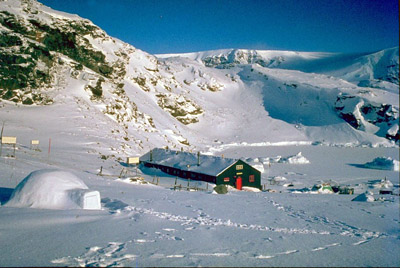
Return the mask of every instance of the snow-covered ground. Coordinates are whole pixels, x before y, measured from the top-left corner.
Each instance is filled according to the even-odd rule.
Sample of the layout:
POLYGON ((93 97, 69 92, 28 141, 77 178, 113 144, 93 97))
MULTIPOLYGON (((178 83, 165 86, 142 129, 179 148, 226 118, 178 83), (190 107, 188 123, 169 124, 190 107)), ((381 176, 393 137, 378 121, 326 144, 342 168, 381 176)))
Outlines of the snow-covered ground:
MULTIPOLYGON (((108 130, 95 121, 88 121, 85 127, 79 125, 85 116, 85 112, 74 120, 62 117, 63 106, 53 107, 51 116, 41 107, 20 107, 4 103, 0 111, 1 118, 7 118, 3 133, 8 136, 17 136, 16 158, 12 158, 13 147, 3 146, 0 162, 0 196, 2 204, 6 203, 15 187, 34 170, 59 169, 73 173, 91 190, 100 192, 102 210, 16 208, 5 205, 0 207, 0 230, 1 266, 397 266, 399 262, 399 197, 394 195, 380 195, 377 183, 386 177, 392 183, 395 194, 399 191, 398 171, 381 169, 363 168, 363 165, 379 157, 398 159, 398 148, 344 147, 304 144, 257 144, 216 146, 207 153, 228 157, 252 159, 264 168, 262 183, 267 191, 262 192, 232 191, 225 195, 212 194, 212 190, 192 192, 172 190, 175 178, 150 170, 129 168, 128 176, 138 174, 149 182, 156 181, 153 176, 158 175, 159 185, 132 183, 127 179, 117 179, 125 165, 125 156, 132 156, 119 149, 120 140, 107 138, 108 130), (334 182, 355 188, 355 195, 313 194, 301 190, 323 182, 334 182), (379 201, 369 202, 356 202, 351 200, 369 189, 379 201), (39 151, 29 145, 31 139, 40 139, 39 151), (289 159, 304 159, 299 163, 290 163, 289 159), (102 173, 115 176, 97 176, 101 166, 102 173), (116 156, 102 159, 112 151, 116 156), (51 145, 49 154, 49 137, 51 145)), ((179 179, 177 183, 186 186, 187 181, 179 179)), ((207 189, 205 183, 197 186, 207 189)), ((72 118, 74 109, 69 107, 72 118)))

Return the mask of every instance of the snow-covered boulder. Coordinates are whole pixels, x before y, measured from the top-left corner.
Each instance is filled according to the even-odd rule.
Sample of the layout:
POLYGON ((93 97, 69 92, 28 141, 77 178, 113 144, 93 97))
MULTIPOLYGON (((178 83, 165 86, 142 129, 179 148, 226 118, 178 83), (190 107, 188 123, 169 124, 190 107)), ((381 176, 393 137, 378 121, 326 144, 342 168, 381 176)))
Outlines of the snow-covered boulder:
POLYGON ((352 200, 352 201, 365 202, 374 202, 375 200, 375 199, 372 192, 368 191, 366 191, 366 192, 359 195, 353 199, 352 200))
POLYGON ((100 195, 98 191, 93 191, 89 190, 85 183, 75 175, 69 172, 60 170, 38 170, 31 173, 23 180, 20 182, 14 190, 9 200, 5 205, 11 207, 26 207, 46 209, 101 209, 100 199, 100 195))
POLYGON ((364 164, 364 167, 373 169, 390 170, 399 171, 399 161, 391 158, 392 157, 377 157, 371 162, 364 164))
POLYGON ((301 152, 300 152, 296 155, 290 156, 283 158, 282 157, 279 161, 279 163, 299 164, 307 164, 311 162, 306 158, 303 156, 301 152))

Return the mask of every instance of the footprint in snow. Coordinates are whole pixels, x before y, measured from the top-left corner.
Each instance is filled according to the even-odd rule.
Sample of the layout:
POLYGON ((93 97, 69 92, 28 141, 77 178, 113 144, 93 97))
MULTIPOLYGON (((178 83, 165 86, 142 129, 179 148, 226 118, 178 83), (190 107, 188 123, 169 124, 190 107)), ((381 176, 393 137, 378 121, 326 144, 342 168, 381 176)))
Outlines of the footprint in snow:
POLYGON ((155 242, 155 240, 141 239, 137 239, 133 241, 136 243, 150 243, 155 242))
POLYGON ((180 237, 175 236, 171 236, 169 233, 165 234, 164 234, 160 232, 155 232, 155 233, 158 237, 158 239, 165 240, 163 239, 168 240, 183 241, 184 239, 180 237))
POLYGON ((175 232, 176 230, 177 229, 169 228, 164 228, 163 230, 167 232, 175 232))
POLYGON ((70 256, 57 259, 50 261, 54 264, 61 264, 67 266, 78 266, 82 267, 93 266, 102 267, 123 266, 133 260, 138 256, 130 254, 122 254, 122 251, 125 251, 125 247, 126 243, 114 242, 110 242, 106 247, 100 247, 96 246, 87 248, 87 252, 77 257, 72 257, 70 256))
POLYGON ((109 210, 111 214, 120 213, 120 212, 129 208, 129 205, 119 200, 115 199, 106 198, 102 198, 101 201, 103 207, 108 209, 109 210))
POLYGON ((231 256, 231 254, 229 253, 192 253, 189 255, 194 256, 204 256, 209 257, 207 256, 218 257, 224 257, 231 256))
POLYGON ((329 248, 330 247, 338 246, 342 244, 340 243, 332 243, 334 244, 330 244, 325 246, 315 248, 310 251, 316 251, 325 250, 329 248))
POLYGON ((293 254, 299 252, 299 250, 288 250, 288 251, 277 253, 274 255, 259 255, 255 256, 255 258, 260 259, 269 259, 274 258, 281 255, 286 255, 293 254))

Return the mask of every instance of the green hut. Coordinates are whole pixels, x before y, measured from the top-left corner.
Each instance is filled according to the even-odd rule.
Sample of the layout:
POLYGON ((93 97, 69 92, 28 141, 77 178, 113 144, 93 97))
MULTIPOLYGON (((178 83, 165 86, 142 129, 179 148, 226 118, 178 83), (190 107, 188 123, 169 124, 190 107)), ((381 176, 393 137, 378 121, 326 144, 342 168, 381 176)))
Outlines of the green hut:
POLYGON ((239 188, 242 186, 252 187, 261 189, 261 172, 251 166, 242 160, 203 155, 166 149, 156 148, 143 155, 140 159, 141 164, 147 167, 160 169, 162 171, 170 175, 186 179, 197 180, 213 183, 217 185, 224 184, 239 188))

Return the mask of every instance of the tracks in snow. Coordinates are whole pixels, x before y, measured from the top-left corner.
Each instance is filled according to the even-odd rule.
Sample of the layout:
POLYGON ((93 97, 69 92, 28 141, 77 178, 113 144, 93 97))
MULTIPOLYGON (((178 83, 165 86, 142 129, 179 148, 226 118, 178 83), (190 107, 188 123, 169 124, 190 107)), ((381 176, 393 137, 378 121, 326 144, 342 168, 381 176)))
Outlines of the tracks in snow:
MULTIPOLYGON (((382 233, 371 231, 361 228, 355 227, 338 220, 332 220, 326 217, 309 215, 304 210, 296 210, 289 206, 282 205, 269 198, 263 197, 278 210, 284 212, 287 216, 313 224, 326 226, 329 229, 337 230, 337 232, 300 228, 290 228, 266 226, 255 224, 245 224, 211 217, 205 213, 201 209, 195 210, 199 214, 194 217, 173 214, 150 209, 131 206, 117 199, 102 198, 103 207, 107 209, 111 215, 122 215, 129 216, 129 219, 135 220, 139 218, 138 215, 149 215, 157 218, 179 223, 183 228, 179 230, 171 228, 163 228, 158 232, 154 232, 154 237, 143 239, 136 239, 125 242, 110 242, 105 246, 101 247, 97 246, 86 248, 87 251, 78 257, 73 257, 69 256, 56 259, 51 262, 54 264, 59 264, 69 266, 119 266, 130 265, 136 261, 140 256, 125 253, 126 247, 129 243, 136 244, 153 243, 162 240, 184 241, 184 238, 178 236, 180 232, 195 230, 200 226, 213 227, 233 228, 266 232, 273 232, 283 234, 296 234, 300 235, 305 234, 328 236, 333 235, 345 236, 353 238, 358 238, 362 239, 350 245, 354 246, 361 245, 374 239, 386 237, 388 235, 382 233)), ((337 242, 311 248, 290 249, 280 252, 271 252, 259 254, 253 254, 250 252, 241 253, 242 257, 261 261, 296 254, 307 254, 314 252, 326 250, 344 245, 343 243, 337 242)), ((148 257, 151 259, 187 259, 198 260, 198 258, 231 258, 239 252, 221 252, 217 248, 216 252, 196 252, 192 253, 184 252, 177 252, 174 254, 165 254, 157 252, 151 253, 148 257)))
POLYGON ((370 241, 373 239, 386 237, 386 234, 374 231, 370 231, 366 229, 350 225, 342 221, 336 220, 332 220, 327 217, 323 216, 312 216, 308 215, 304 210, 295 210, 290 206, 284 206, 280 204, 269 198, 265 197, 269 203, 271 203, 276 209, 284 211, 289 217, 291 217, 302 220, 309 223, 318 224, 322 224, 329 227, 333 229, 336 229, 340 232, 337 234, 344 236, 361 238, 361 240, 352 244, 353 245, 359 245, 370 241))
POLYGON ((331 234, 327 231, 319 231, 311 229, 272 227, 255 224, 245 224, 233 222, 230 220, 225 220, 218 218, 214 218, 202 212, 196 217, 190 217, 163 212, 156 211, 152 209, 142 208, 130 206, 118 200, 113 200, 106 198, 102 200, 104 207, 109 208, 111 214, 119 213, 123 210, 127 212, 132 212, 134 213, 151 215, 156 217, 162 219, 175 222, 180 222, 182 226, 188 226, 188 228, 198 225, 204 226, 221 227, 230 227, 242 229, 247 230, 254 230, 261 231, 274 232, 288 234, 308 234, 327 235, 331 234))
POLYGON ((91 266, 100 267, 105 267, 124 266, 126 263, 131 262, 138 256, 130 254, 122 254, 125 250, 126 243, 114 242, 109 242, 107 246, 103 247, 93 247, 87 248, 87 252, 77 257, 72 257, 70 256, 57 259, 50 261, 54 264, 60 264, 68 266, 91 267, 91 266))

